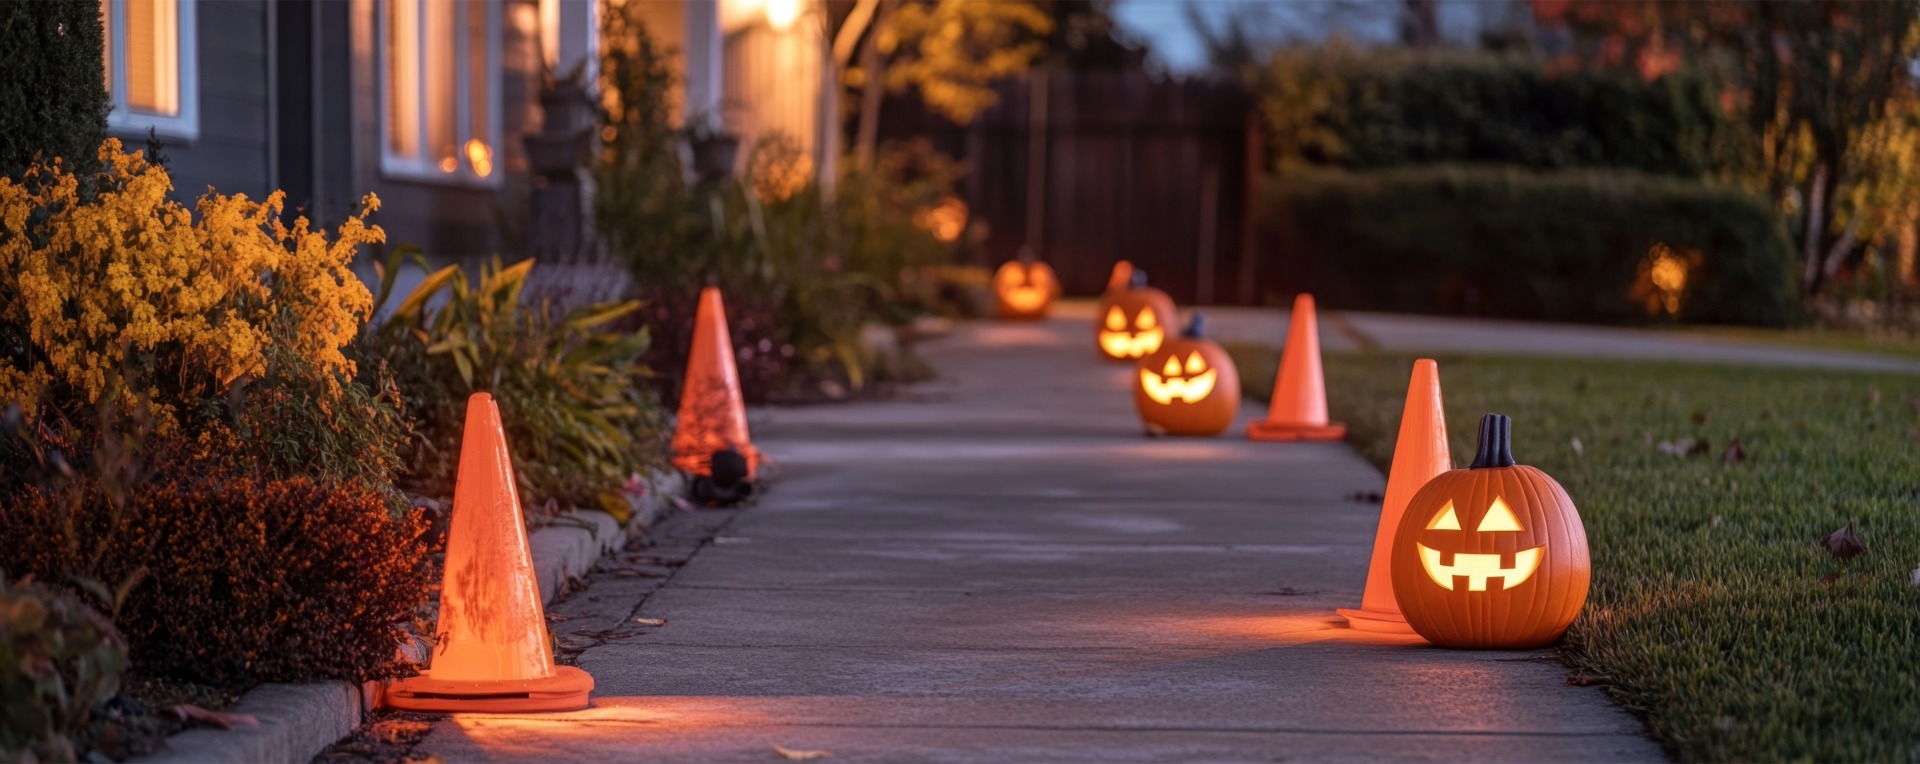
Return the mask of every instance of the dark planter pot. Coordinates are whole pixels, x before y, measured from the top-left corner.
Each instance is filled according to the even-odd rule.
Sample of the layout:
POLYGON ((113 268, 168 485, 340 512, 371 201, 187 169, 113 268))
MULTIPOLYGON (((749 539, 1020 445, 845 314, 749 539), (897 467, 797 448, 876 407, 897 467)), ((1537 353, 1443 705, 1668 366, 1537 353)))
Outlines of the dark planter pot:
POLYGON ((741 140, 736 134, 722 132, 691 137, 689 143, 693 157, 693 169, 703 182, 715 182, 732 176, 737 159, 741 140))

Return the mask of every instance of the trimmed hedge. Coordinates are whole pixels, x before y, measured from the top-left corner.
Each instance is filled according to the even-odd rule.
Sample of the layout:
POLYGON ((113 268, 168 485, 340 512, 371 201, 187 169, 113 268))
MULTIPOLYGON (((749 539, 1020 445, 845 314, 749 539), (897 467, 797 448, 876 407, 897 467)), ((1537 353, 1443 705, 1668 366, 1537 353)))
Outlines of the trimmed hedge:
POLYGON ((0 176, 17 177, 37 158, 62 157, 70 168, 84 172, 95 163, 96 151, 105 138, 108 104, 102 66, 104 37, 99 2, 23 2, 0 2, 0 71, 7 75, 0 78, 0 176))
POLYGON ((1265 70, 1260 95, 1274 157, 1284 166, 1302 164, 1360 170, 1418 164, 1457 163, 1511 164, 1540 170, 1588 167, 1637 170, 1657 174, 1702 178, 1735 165, 1732 140, 1741 128, 1719 108, 1718 92, 1703 76, 1673 73, 1648 82, 1623 73, 1572 70, 1552 72, 1535 59, 1452 54, 1366 53, 1333 48, 1278 54, 1265 70))
POLYGON ((1779 217, 1759 198, 1730 187, 1623 171, 1530 172, 1511 168, 1440 166, 1357 173, 1329 170, 1295 172, 1271 181, 1265 222, 1268 251, 1279 253, 1279 283, 1313 292, 1325 304, 1341 307, 1579 322, 1638 323, 1660 318, 1636 290, 1653 247, 1662 243, 1691 262, 1676 318, 1683 321, 1778 326, 1794 322, 1800 309, 1792 288, 1792 257, 1779 217))

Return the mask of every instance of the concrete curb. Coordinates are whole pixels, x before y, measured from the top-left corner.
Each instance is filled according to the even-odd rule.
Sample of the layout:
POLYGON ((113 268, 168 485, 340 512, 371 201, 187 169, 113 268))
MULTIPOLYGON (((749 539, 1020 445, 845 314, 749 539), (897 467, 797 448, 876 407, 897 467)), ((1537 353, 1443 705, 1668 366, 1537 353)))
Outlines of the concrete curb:
MULTIPOLYGON (((137 764, 263 764, 269 762, 308 762, 333 743, 353 733, 376 704, 385 684, 372 681, 358 687, 346 681, 305 684, 264 684, 245 693, 232 710, 257 716, 260 727, 242 727, 229 730, 193 729, 169 737, 164 748, 153 755, 128 760, 137 764)), ((576 510, 566 521, 539 529, 528 537, 543 602, 551 602, 567 579, 585 575, 605 553, 623 548, 630 532, 651 527, 673 508, 672 497, 682 494, 682 478, 675 472, 654 479, 625 529, 608 513, 589 509, 576 510)))

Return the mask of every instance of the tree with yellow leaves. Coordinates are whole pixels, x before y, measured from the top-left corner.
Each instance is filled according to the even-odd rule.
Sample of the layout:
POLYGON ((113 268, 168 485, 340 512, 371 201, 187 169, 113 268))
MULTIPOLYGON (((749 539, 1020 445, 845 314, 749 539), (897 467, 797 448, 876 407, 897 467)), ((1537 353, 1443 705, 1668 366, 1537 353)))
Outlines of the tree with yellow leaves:
POLYGON ((1050 15, 1030 0, 863 0, 842 28, 835 45, 836 59, 844 67, 856 41, 863 39, 858 66, 846 69, 846 83, 861 90, 855 157, 860 169, 871 169, 878 137, 879 116, 885 93, 916 90, 930 109, 962 125, 996 103, 993 82, 1025 73, 1046 51, 1046 37, 1053 29, 1050 15))

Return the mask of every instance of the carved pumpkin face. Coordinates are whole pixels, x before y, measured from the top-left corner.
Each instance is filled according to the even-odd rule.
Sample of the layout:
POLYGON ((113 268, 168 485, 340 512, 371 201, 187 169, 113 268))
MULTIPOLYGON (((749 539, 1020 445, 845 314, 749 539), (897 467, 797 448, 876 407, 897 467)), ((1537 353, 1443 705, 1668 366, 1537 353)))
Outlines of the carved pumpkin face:
POLYGON ((1059 286, 1054 272, 1046 263, 1025 261, 1008 261, 996 271, 993 281, 996 311, 1002 319, 1036 319, 1044 317, 1059 293, 1059 286))
POLYGON ((1144 357, 1135 371, 1135 404, 1149 432, 1156 434, 1208 436, 1224 432, 1237 414, 1240 392, 1237 370, 1228 354, 1216 344, 1200 336, 1204 318, 1196 313, 1193 323, 1182 336, 1167 341, 1156 351, 1144 357))
POLYGON ((1590 564, 1583 527, 1575 507, 1561 486, 1538 468, 1514 464, 1510 451, 1510 419, 1489 413, 1482 421, 1479 452, 1470 468, 1442 473, 1422 487, 1409 502, 1392 543, 1391 566, 1395 597, 1409 625, 1429 641, 1445 647, 1519 649, 1549 645, 1561 636, 1584 605, 1590 582, 1590 564))
POLYGON ((1121 360, 1137 359, 1157 351, 1168 335, 1166 326, 1176 321, 1176 311, 1170 298, 1163 292, 1145 286, 1142 272, 1135 271, 1135 285, 1126 289, 1110 290, 1102 296, 1095 313, 1097 346, 1106 357, 1121 360))

